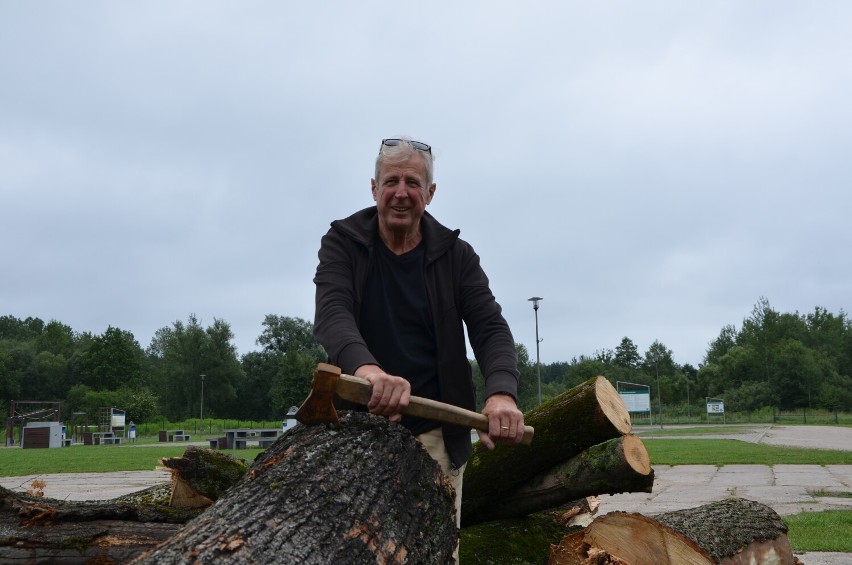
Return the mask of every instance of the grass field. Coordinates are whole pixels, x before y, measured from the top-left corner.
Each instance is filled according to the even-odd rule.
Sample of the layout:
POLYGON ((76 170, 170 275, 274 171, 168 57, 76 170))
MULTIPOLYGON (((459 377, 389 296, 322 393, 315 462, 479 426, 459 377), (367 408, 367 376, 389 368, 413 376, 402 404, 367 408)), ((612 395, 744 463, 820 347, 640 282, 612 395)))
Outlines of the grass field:
MULTIPOLYGON (((186 448, 181 446, 161 446, 152 440, 146 440, 137 445, 103 446, 79 446, 57 449, 36 449, 0 448, 0 476, 19 476, 35 474, 148 470, 155 469, 161 458, 180 456, 186 448)), ((852 452, 809 449, 797 449, 747 443, 735 440, 705 439, 660 439, 646 437, 644 443, 654 465, 708 464, 713 465, 742 464, 811 464, 815 465, 852 464, 852 452)), ((829 551, 852 552, 852 511, 829 511, 816 513, 805 513, 783 517, 790 530, 789 536, 794 549, 800 551, 829 551)), ((251 462, 261 449, 222 450, 251 462)))
MULTIPOLYGON (((186 447, 178 446, 163 446, 153 443, 149 445, 129 446, 114 446, 110 445, 86 446, 79 445, 68 448, 50 449, 32 449, 6 448, 0 449, 0 476, 21 476, 35 474, 152 470, 159 465, 160 458, 177 457, 184 453, 186 447)), ((221 451, 250 461, 262 450, 255 448, 242 450, 223 450, 221 451)))
POLYGON ((647 438, 643 436, 643 442, 654 465, 676 465, 699 464, 719 465, 740 464, 761 464, 765 465, 788 464, 813 464, 817 465, 840 464, 852 464, 852 451, 844 451, 798 448, 791 448, 749 443, 732 439, 665 439, 647 438))

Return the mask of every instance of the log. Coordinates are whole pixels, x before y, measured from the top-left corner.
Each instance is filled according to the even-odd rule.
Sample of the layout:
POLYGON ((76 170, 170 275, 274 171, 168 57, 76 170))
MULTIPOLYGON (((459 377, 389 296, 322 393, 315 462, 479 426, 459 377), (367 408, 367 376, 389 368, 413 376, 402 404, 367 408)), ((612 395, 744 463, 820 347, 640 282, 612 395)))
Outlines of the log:
POLYGON ((408 430, 386 419, 361 412, 341 412, 341 425, 298 426, 289 431, 255 460, 242 480, 168 541, 132 561, 140 565, 168 562, 235 563, 450 563, 457 538, 452 492, 440 469, 408 430))
POLYGON ((481 490, 470 491, 465 484, 464 499, 471 502, 462 508, 462 522, 467 526, 489 520, 511 518, 558 507, 584 497, 605 494, 616 494, 624 492, 651 492, 654 476, 647 451, 640 438, 631 433, 594 446, 505 493, 489 499, 479 500, 475 498, 483 495, 481 490), (476 513, 465 513, 465 509, 477 508, 476 513))
POLYGON ((721 564, 736 565, 767 563, 793 565, 798 562, 792 552, 783 520, 768 506, 741 498, 731 498, 695 508, 649 516, 633 513, 613 512, 597 518, 583 531, 568 535, 552 553, 548 565, 576 565, 596 563, 639 565, 721 564))
POLYGON ((161 459, 161 464, 172 472, 173 484, 170 505, 174 507, 208 507, 229 488, 238 482, 247 470, 248 466, 245 460, 211 449, 189 446, 181 457, 161 459))
POLYGON ((535 438, 530 446, 498 444, 494 450, 488 450, 481 442, 474 445, 474 451, 465 471, 462 518, 479 514, 478 506, 503 494, 579 454, 590 447, 628 433, 631 427, 629 414, 616 390, 604 376, 598 376, 562 393, 556 397, 525 414, 525 423, 536 428, 535 438))
POLYGON ((99 501, 70 502, 21 494, 0 487, 0 557, 2 563, 50 564, 55 563, 121 563, 171 537, 181 528, 183 523, 197 515, 197 511, 169 508, 168 501, 171 489, 168 482, 159 487, 154 487, 113 500, 99 501))

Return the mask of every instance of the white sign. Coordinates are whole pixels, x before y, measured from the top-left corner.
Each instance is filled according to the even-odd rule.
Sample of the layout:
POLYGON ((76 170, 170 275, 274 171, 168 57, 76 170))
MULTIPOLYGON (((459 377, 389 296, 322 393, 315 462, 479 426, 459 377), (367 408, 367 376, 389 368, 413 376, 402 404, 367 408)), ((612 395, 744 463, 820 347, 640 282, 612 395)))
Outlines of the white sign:
POLYGON ((707 401, 707 414, 724 414, 724 401, 707 401))
POLYGON ((629 412, 650 412, 650 393, 645 390, 640 391, 621 391, 619 394, 629 412))

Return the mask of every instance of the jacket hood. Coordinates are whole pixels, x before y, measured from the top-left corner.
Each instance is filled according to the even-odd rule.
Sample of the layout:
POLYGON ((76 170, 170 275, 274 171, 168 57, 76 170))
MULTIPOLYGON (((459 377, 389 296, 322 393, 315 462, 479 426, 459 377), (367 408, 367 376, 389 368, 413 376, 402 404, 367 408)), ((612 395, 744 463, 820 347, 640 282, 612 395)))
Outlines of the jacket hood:
MULTIPOLYGON (((365 247, 372 248, 378 237, 378 212, 376 206, 372 206, 359 211, 344 219, 332 221, 331 227, 335 230, 365 247)), ((440 223, 428 212, 424 212, 421 222, 426 249, 426 261, 432 261, 447 251, 455 242, 459 238, 460 230, 451 230, 440 223)))

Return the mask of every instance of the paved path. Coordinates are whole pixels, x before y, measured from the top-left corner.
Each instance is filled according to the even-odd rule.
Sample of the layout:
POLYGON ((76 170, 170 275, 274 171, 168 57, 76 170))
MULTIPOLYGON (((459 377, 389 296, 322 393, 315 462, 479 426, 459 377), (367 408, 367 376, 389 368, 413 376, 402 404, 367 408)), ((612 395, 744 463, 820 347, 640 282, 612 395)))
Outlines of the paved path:
POLYGON ((90 500, 107 500, 142 490, 169 481, 171 476, 167 471, 152 470, 150 471, 133 471, 97 473, 38 474, 14 477, 0 477, 0 486, 14 491, 23 492, 32 488, 33 480, 39 480, 45 483, 43 490, 45 497, 61 500, 77 501, 90 500))

